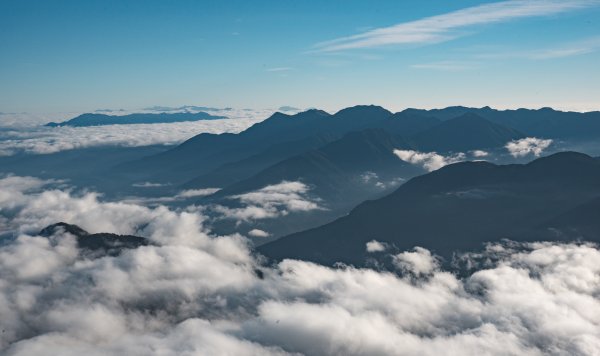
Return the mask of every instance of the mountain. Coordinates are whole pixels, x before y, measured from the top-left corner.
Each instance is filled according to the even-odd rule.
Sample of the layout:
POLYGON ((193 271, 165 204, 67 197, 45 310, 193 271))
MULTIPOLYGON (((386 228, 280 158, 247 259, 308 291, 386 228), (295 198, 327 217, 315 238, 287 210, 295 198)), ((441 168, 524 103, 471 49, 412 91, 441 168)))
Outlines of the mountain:
MULTIPOLYGON (((367 128, 377 128, 385 130, 389 133, 404 136, 409 136, 439 124, 440 120, 433 118, 399 113, 393 115, 387 110, 373 106, 363 106, 343 110, 333 116, 331 120, 315 122, 318 126, 310 130, 309 134, 318 133, 318 134, 297 140, 274 144, 261 152, 234 162, 229 162, 184 184, 184 188, 197 188, 217 186, 223 187, 248 178, 264 169, 283 160, 310 150, 316 149, 340 138, 341 134, 346 132, 352 128, 362 129, 367 128)), ((264 126, 258 125, 257 131, 264 130, 264 126)))
POLYGON ((168 180, 178 183, 182 183, 209 172, 223 165, 244 159, 268 149, 275 145, 301 140, 316 136, 338 138, 349 132, 380 121, 392 115, 389 111, 377 106, 356 106, 351 108, 344 109, 333 115, 315 109, 292 115, 276 113, 267 119, 252 126, 239 134, 222 134, 218 135, 204 133, 193 137, 170 151, 118 166, 117 170, 132 175, 138 179, 141 174, 153 180, 168 180))
POLYGON ((203 187, 227 186, 236 182, 247 178, 276 163, 289 157, 303 153, 309 150, 319 148, 338 137, 330 134, 324 134, 309 137, 299 140, 276 144, 268 148, 261 152, 237 161, 226 163, 207 173, 199 176, 182 185, 184 189, 204 188, 203 187))
POLYGON ((289 158, 269 167, 255 175, 225 188, 214 194, 215 197, 233 195, 258 189, 267 185, 279 183, 284 180, 291 181, 301 181, 314 187, 317 195, 324 195, 330 198, 337 196, 348 196, 353 194, 346 191, 347 185, 356 183, 365 172, 371 172, 378 173, 385 177, 397 177, 403 171, 409 171, 413 174, 421 171, 399 159, 393 154, 393 150, 397 148, 403 149, 412 148, 402 138, 392 135, 381 129, 368 129, 360 131, 348 133, 343 138, 329 143, 319 148, 289 158))
POLYGON ((49 237, 57 233, 68 233, 76 237, 78 246, 86 255, 91 255, 97 257, 106 255, 115 256, 119 254, 125 249, 133 249, 142 246, 149 245, 149 241, 145 238, 128 235, 120 235, 108 233, 97 233, 91 234, 76 225, 69 224, 62 222, 47 226, 38 233, 41 236, 49 237))
MULTIPOLYGON (((270 185, 275 185, 285 181, 298 181, 310 187, 309 194, 324 210, 291 214, 275 219, 268 219, 258 222, 252 222, 251 226, 240 225, 235 221, 225 221, 215 224, 212 228, 222 234, 231 233, 242 228, 257 228, 270 232, 272 239, 313 226, 317 226, 347 213, 354 206, 364 200, 379 197, 391 191, 405 180, 416 175, 424 173, 423 169, 400 160, 392 151, 397 148, 404 149, 411 148, 401 137, 392 135, 381 129, 367 129, 349 133, 340 139, 329 143, 319 148, 283 160, 247 178, 225 187, 211 196, 204 198, 204 202, 215 203, 234 208, 240 208, 238 201, 229 197, 255 191, 270 185)), ((256 243, 264 243, 267 239, 262 238, 256 243)))
POLYGON ((525 165, 496 165, 486 162, 466 162, 450 165, 428 174, 412 179, 390 194, 380 199, 361 203, 347 215, 323 226, 290 235, 259 247, 260 252, 273 259, 296 258, 331 264, 338 262, 363 264, 368 256, 364 245, 373 239, 387 244, 397 250, 407 250, 419 245, 449 259, 455 251, 479 249, 484 242, 507 238, 519 241, 527 241, 555 239, 568 240, 582 237, 592 241, 599 241, 596 221, 600 219, 597 200, 600 195, 600 162, 586 155, 572 152, 565 152, 542 158, 525 165), (591 234, 577 229, 592 226, 591 234))
POLYGON ((596 111, 583 113, 560 111, 549 108, 534 109, 496 110, 489 107, 477 108, 472 108, 460 106, 447 107, 449 108, 428 110, 416 109, 407 109, 403 112, 415 115, 431 116, 443 120, 448 120, 469 113, 475 114, 493 122, 513 128, 527 135, 532 136, 559 139, 592 139, 600 137, 600 112, 596 111))
POLYGON ((86 113, 69 120, 60 123, 52 122, 45 125, 51 127, 67 126, 80 127, 108 125, 133 124, 144 124, 167 123, 207 120, 225 119, 228 117, 222 116, 214 116, 204 112, 193 113, 186 112, 182 113, 137 113, 125 115, 110 115, 95 113, 86 113))
POLYGON ((458 117, 444 121, 439 124, 418 133, 411 138, 411 142, 422 151, 435 151, 439 152, 456 151, 466 151, 478 149, 485 149, 503 147, 507 142, 525 137, 525 135, 511 128, 491 122, 478 115, 471 113, 466 113, 458 117))
POLYGON ((218 134, 202 133, 191 138, 174 148, 165 152, 116 166, 115 170, 138 179, 142 177, 147 180, 158 181, 171 181, 175 183, 182 184, 194 178, 207 173, 227 163, 231 163, 254 155, 272 146, 286 142, 293 141, 320 134, 321 121, 327 120, 331 115, 323 111, 317 110, 311 110, 293 115, 276 113, 265 120, 254 125, 239 134, 224 133, 218 134))
POLYGON ((403 112, 399 112, 394 114, 388 118, 380 121, 372 127, 382 128, 391 133, 405 137, 413 136, 418 133, 433 127, 440 123, 439 119, 429 116, 425 116, 417 114, 411 114, 403 112))

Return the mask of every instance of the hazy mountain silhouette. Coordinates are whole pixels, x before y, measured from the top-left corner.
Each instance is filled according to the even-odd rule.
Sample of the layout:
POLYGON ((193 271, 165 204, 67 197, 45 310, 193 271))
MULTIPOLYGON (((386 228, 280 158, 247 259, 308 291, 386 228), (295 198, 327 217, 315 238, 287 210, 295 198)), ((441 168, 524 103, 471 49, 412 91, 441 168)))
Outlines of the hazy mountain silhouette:
POLYGON ((204 112, 193 113, 185 112, 183 113, 137 113, 125 115, 110 115, 95 113, 85 113, 67 121, 58 123, 52 122, 45 125, 50 127, 65 126, 83 127, 88 126, 116 125, 123 124, 144 124, 167 123, 207 120, 225 119, 228 117, 222 116, 214 116, 204 112))
POLYGON ((542 236, 546 239, 573 239, 581 237, 598 242, 596 224, 599 219, 598 200, 600 196, 600 162, 584 154, 567 152, 538 159, 526 165, 496 165, 486 162, 466 162, 454 164, 411 180, 386 197, 360 204, 350 214, 324 226, 290 235, 259 247, 260 252, 275 259, 298 258, 329 264, 340 262, 363 264, 366 256, 365 243, 373 239, 387 243, 401 250, 422 246, 449 258, 454 251, 480 248, 483 242, 506 238, 522 241, 535 240, 542 236), (597 234, 584 235, 587 230, 597 234))
POLYGON ((477 108, 472 108, 460 106, 447 107, 449 108, 428 110, 416 109, 405 109, 405 113, 435 117, 441 120, 448 120, 469 113, 474 113, 490 121, 513 128, 527 135, 548 138, 575 139, 587 139, 600 137, 600 111, 583 113, 559 111, 551 108, 532 109, 496 110, 489 107, 477 108))

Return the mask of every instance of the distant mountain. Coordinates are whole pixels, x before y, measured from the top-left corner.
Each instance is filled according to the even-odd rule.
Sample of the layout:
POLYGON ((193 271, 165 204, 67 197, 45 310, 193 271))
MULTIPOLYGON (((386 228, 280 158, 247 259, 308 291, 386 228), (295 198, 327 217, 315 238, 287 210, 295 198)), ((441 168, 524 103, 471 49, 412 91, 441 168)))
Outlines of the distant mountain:
POLYGON ((517 130, 527 135, 540 137, 566 139, 590 139, 600 137, 600 111, 583 113, 559 111, 551 108, 506 110, 496 110, 489 107, 477 108, 472 108, 460 106, 447 107, 449 108, 428 110, 416 109, 407 109, 403 112, 408 114, 429 116, 444 120, 448 120, 469 113, 478 115, 488 120, 517 130))
POLYGON ((228 117, 222 116, 216 116, 203 112, 193 113, 185 112, 183 113, 139 113, 124 115, 108 115, 96 113, 88 113, 80 115, 70 120, 59 123, 51 122, 45 125, 50 127, 67 126, 81 127, 94 126, 128 124, 144 124, 167 123, 207 120, 225 119, 228 117))
POLYGON ((488 121, 480 116, 472 113, 465 113, 458 117, 444 121, 437 125, 418 133, 411 138, 411 142, 422 151, 436 151, 440 152, 451 151, 466 151, 470 150, 503 147, 507 142, 525 137, 525 135, 514 129, 488 121))
POLYGON ((274 259, 293 258, 304 259, 327 264, 338 262, 362 264, 368 255, 365 250, 366 242, 375 239, 401 251, 421 245, 449 259, 454 251, 478 249, 485 242, 506 238, 522 241, 529 241, 554 239, 567 240, 582 238, 593 241, 600 241, 597 227, 600 220, 598 201, 600 194, 600 162, 584 154, 565 152, 538 159, 526 165, 496 165, 486 162, 466 162, 454 164, 411 180, 386 197, 360 204, 348 215, 320 227, 290 235, 259 247, 259 251, 274 259))
POLYGON ((92 255, 97 257, 105 255, 115 256, 119 254, 125 249, 133 249, 142 246, 149 245, 149 241, 145 238, 128 235, 120 235, 108 233, 97 233, 91 234, 76 225, 69 224, 62 222, 47 226, 38 233, 41 236, 49 237, 57 233, 68 233, 75 236, 77 240, 78 247, 83 250, 86 255, 92 255))

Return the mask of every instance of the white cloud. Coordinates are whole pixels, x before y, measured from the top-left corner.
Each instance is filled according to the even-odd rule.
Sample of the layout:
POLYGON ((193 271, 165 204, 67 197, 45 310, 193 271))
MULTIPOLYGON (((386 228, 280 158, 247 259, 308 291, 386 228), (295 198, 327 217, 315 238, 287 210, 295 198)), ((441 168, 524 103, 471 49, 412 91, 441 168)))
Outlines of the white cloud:
POLYGON ((517 0, 515 1, 505 1, 474 6, 444 14, 398 24, 393 26, 375 29, 359 34, 320 43, 315 46, 317 51, 326 52, 338 51, 362 48, 369 48, 402 44, 427 44, 448 41, 467 34, 466 29, 473 26, 505 22, 521 18, 547 16, 598 5, 598 1, 588 0, 561 1, 557 0, 517 0))
POLYGON ((269 237, 270 235, 269 233, 263 230, 257 229, 253 229, 248 232, 249 237, 250 236, 255 237, 269 237))
POLYGON ((522 157, 532 153, 535 156, 540 156, 542 152, 552 144, 553 140, 551 139, 541 139, 533 137, 528 137, 521 139, 512 141, 507 143, 505 147, 513 157, 522 157))
POLYGON ((261 219, 273 218, 287 215, 291 212, 303 212, 324 209, 317 204, 317 199, 309 197, 308 193, 310 189, 308 186, 300 182, 295 182, 283 181, 280 183, 267 186, 255 191, 238 195, 231 196, 230 198, 238 201, 244 206, 240 208, 231 208, 220 205, 214 206, 213 210, 223 215, 224 218, 229 218, 246 221, 261 219))
POLYGON ((423 275, 430 274, 439 268, 439 261, 433 256, 429 250, 419 247, 415 247, 413 252, 406 251, 396 255, 393 258, 394 265, 401 270, 413 272, 418 275, 423 275))
POLYGON ((382 252, 386 250, 387 247, 386 244, 380 242, 375 240, 372 240, 366 243, 366 251, 370 253, 378 252, 382 252))
POLYGON ((4 241, 0 250, 0 353, 8 355, 52 354, 69 355, 237 354, 249 355, 322 354, 362 355, 366 354, 449 355, 513 354, 524 355, 560 354, 585 355, 600 354, 600 251, 597 245, 546 243, 489 245, 484 251, 462 257, 474 270, 463 278, 442 269, 429 251, 421 248, 395 255, 394 259, 406 274, 345 266, 333 268, 296 260, 285 260, 273 266, 262 265, 252 254, 245 239, 239 236, 212 236, 204 229, 201 209, 174 211, 161 206, 154 209, 129 204, 103 202, 93 193, 78 195, 60 190, 38 191, 51 183, 14 177, 0 182, 1 187, 22 198, 5 217, 16 230, 16 238, 4 241), (145 235, 155 243, 116 255, 93 258, 78 254, 73 236, 59 233, 49 238, 17 232, 34 231, 51 220, 64 220, 82 225, 92 232, 112 231, 145 235))
POLYGON ((162 187, 166 185, 166 184, 161 183, 143 182, 138 182, 140 183, 136 183, 132 184, 133 187, 150 188, 162 187))
POLYGON ((429 171, 434 171, 446 165, 459 162, 465 159, 465 153, 459 153, 448 156, 444 156, 436 153, 437 152, 422 152, 411 150, 400 150, 396 149, 392 152, 403 161, 413 164, 420 165, 425 169, 429 171))
POLYGON ((211 195, 219 191, 221 189, 219 188, 204 188, 200 189, 195 189, 185 190, 181 192, 176 195, 176 198, 182 198, 201 197, 211 195))
POLYGON ((475 151, 471 151, 472 156, 478 158, 484 157, 487 157, 489 154, 489 152, 481 150, 473 150, 475 151))

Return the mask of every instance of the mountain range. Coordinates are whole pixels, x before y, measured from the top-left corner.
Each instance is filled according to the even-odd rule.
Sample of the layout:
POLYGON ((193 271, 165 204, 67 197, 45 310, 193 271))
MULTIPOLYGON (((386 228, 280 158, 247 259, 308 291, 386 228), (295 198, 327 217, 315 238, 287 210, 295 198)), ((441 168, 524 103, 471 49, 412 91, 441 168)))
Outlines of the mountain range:
MULTIPOLYGON (((258 245, 286 235, 324 224, 347 214, 358 204, 366 200, 382 198, 412 178, 451 162, 481 158, 472 152, 481 151, 486 159, 496 163, 514 162, 505 147, 507 143, 527 137, 554 138, 557 143, 566 141, 583 142, 599 135, 600 116, 597 112, 583 113, 564 112, 546 108, 541 109, 495 110, 488 107, 480 108, 457 107, 429 110, 408 109, 394 113, 378 106, 362 105, 344 109, 334 114, 314 109, 294 114, 276 113, 238 134, 199 134, 174 147, 93 149, 54 154, 45 157, 24 155, 0 158, 13 173, 33 174, 41 169, 48 178, 60 179, 67 178, 84 186, 100 189, 108 196, 117 198, 133 196, 152 197, 176 195, 183 190, 214 188, 221 189, 211 195, 171 201, 173 205, 195 203, 240 208, 240 201, 232 198, 283 182, 300 182, 308 187, 310 195, 320 203, 321 210, 290 214, 277 218, 251 222, 218 221, 212 227, 216 233, 233 233, 242 228, 258 228, 269 232, 271 238, 254 240, 258 245), (438 160, 440 164, 427 166, 417 161, 403 160, 393 153, 398 150, 438 160)), ((168 119, 172 122, 197 117, 206 119, 221 118, 204 113, 165 113, 116 116, 86 114, 64 123, 70 125, 87 125, 99 120, 105 123, 115 120, 126 122, 168 119)), ((518 160, 526 161, 530 156, 518 160)))
POLYGON ((46 124, 45 126, 52 127, 67 126, 80 127, 110 125, 137 124, 172 123, 205 120, 210 120, 225 119, 228 117, 222 116, 216 116, 203 112, 192 113, 190 112, 185 112, 181 113, 137 113, 125 115, 110 115, 95 113, 86 113, 69 120, 60 123, 52 122, 46 124))

